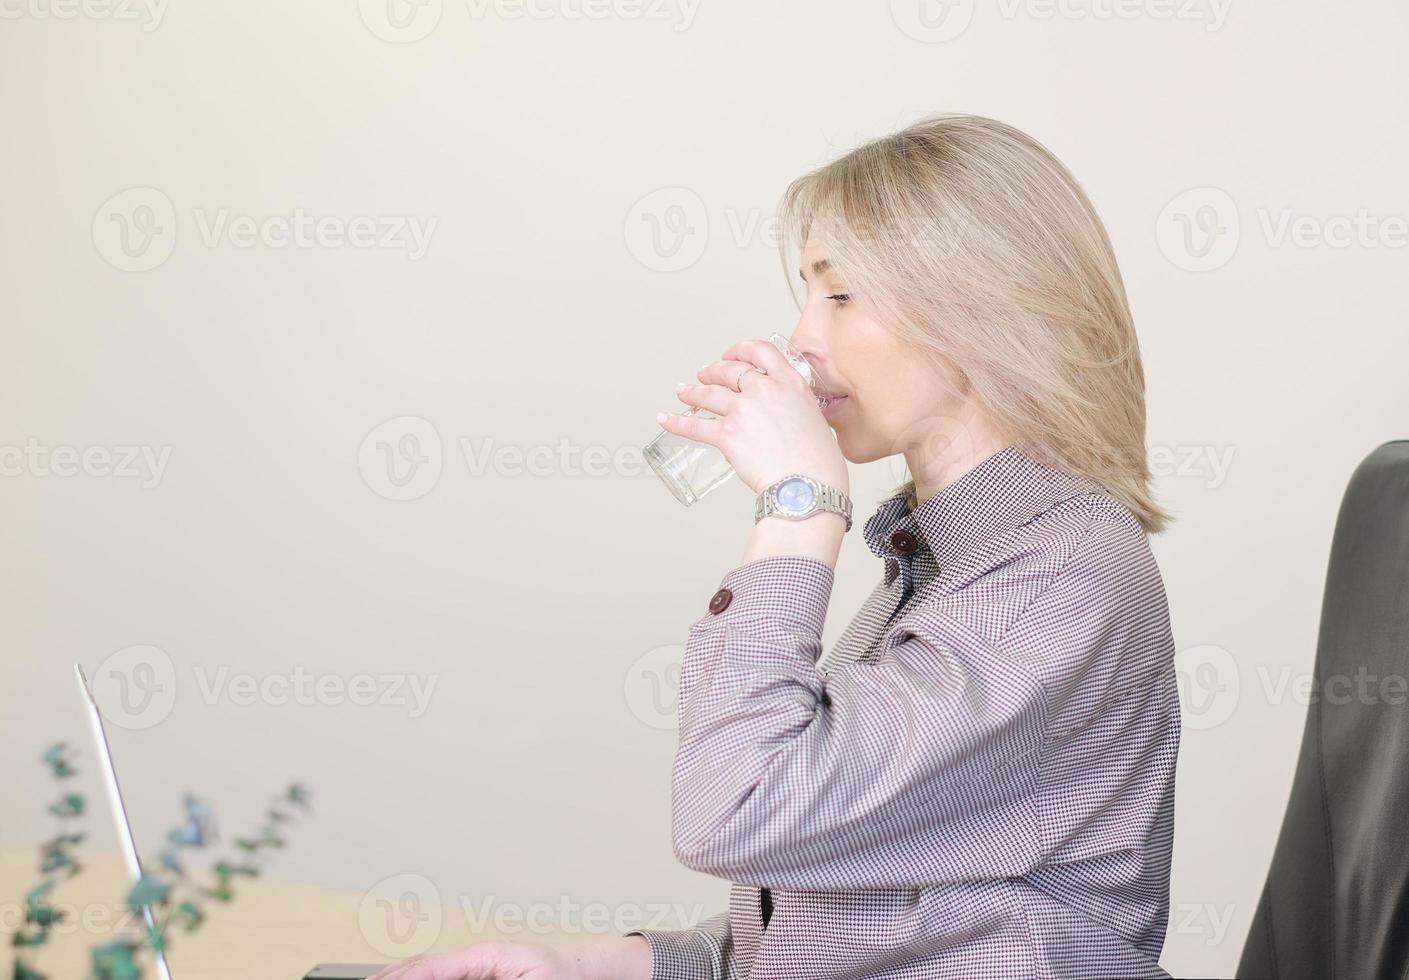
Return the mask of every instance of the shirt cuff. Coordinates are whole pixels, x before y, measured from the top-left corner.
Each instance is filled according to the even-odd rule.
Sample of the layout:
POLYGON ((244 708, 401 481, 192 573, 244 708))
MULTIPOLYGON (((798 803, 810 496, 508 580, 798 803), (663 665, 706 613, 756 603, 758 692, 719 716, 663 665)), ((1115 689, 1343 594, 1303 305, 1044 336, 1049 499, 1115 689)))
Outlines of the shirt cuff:
POLYGON ((651 951, 651 965, 650 980, 726 980, 728 973, 725 967, 726 953, 718 936, 708 931, 696 928, 681 930, 638 929, 623 933, 623 937, 638 935, 645 937, 651 951))
POLYGON ((719 620, 752 619, 761 618, 799 628, 821 637, 835 576, 834 568, 821 560, 807 556, 787 554, 766 556, 740 565, 726 573, 721 581, 720 590, 730 593, 728 604, 718 613, 710 612, 696 622, 694 627, 704 627, 719 620))

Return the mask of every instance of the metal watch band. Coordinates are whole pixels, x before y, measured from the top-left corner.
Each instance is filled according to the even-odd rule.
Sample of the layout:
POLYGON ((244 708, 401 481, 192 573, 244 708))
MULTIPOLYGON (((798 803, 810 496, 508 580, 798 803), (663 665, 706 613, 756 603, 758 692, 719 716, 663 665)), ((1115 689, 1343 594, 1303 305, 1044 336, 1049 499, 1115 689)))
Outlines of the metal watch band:
POLYGON ((849 496, 841 490, 801 474, 790 474, 781 478, 765 489, 757 496, 755 506, 755 523, 770 515, 776 514, 790 520, 805 519, 821 512, 829 512, 841 515, 845 521, 845 531, 850 531, 853 523, 852 514, 852 502, 849 496), (816 487, 818 492, 815 505, 808 513, 798 516, 781 513, 776 506, 774 492, 779 485, 788 480, 799 477, 806 479, 816 487))

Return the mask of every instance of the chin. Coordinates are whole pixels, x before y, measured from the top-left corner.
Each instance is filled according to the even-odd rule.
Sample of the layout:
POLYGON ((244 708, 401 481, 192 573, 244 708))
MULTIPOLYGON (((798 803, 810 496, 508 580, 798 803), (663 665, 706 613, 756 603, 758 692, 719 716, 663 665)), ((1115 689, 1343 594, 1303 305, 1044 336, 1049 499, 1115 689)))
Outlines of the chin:
POLYGON ((856 445, 854 440, 850 438, 840 430, 836 430, 838 446, 843 456, 849 463, 862 464, 885 458, 888 454, 874 452, 870 446, 862 445, 856 445))

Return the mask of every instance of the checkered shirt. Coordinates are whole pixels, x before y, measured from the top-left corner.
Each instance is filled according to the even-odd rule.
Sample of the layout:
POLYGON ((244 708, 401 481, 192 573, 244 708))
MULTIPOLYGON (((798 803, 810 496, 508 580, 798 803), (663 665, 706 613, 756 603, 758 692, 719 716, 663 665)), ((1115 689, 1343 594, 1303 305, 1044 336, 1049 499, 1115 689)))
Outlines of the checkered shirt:
POLYGON ((728 908, 687 930, 633 929, 651 945, 652 980, 908 980, 922 978, 1165 978, 1159 959, 1167 926, 1175 772, 1181 722, 1165 588, 1143 529, 1128 510, 1094 484, 1052 468, 1010 445, 913 510, 900 492, 883 500, 864 526, 863 538, 885 565, 883 578, 825 659, 820 639, 833 583, 833 568, 801 554, 763 557, 727 571, 710 609, 689 627, 679 687, 679 740, 672 777, 672 835, 675 854, 687 867, 732 881, 728 908))

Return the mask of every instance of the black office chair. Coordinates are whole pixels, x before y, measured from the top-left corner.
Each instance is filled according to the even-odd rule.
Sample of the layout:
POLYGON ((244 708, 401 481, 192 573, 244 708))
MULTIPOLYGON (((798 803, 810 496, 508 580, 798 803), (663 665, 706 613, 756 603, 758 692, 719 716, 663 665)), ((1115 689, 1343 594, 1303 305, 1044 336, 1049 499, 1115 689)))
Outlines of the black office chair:
POLYGON ((1321 615, 1313 691, 1322 693, 1310 702, 1290 797, 1266 882, 1236 971, 1239 980, 1406 980, 1409 976, 1409 697, 1404 684, 1409 672, 1409 443, 1409 439, 1382 444, 1355 469, 1343 499, 1334 532, 1321 615), (1361 697, 1358 677, 1362 670, 1369 680, 1361 697))

